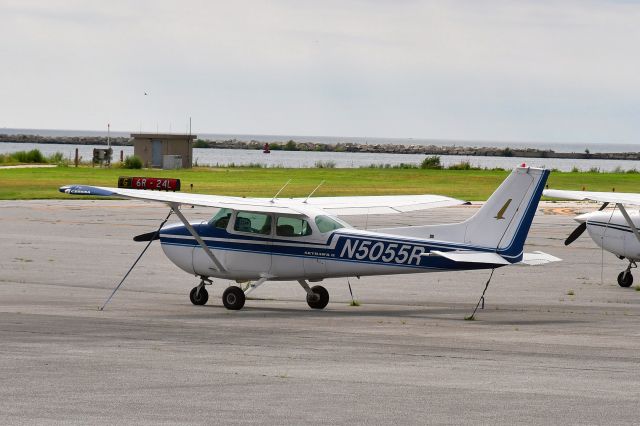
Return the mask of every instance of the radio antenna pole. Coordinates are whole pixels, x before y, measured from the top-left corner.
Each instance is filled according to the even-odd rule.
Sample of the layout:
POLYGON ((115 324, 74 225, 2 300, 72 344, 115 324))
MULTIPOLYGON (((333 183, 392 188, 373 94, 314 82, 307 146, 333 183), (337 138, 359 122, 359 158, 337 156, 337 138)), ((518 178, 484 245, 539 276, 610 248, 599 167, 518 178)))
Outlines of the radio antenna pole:
POLYGON ((278 197, 278 196, 291 181, 291 179, 289 179, 280 189, 269 202, 274 203, 276 198, 278 197))
POLYGON ((325 183, 325 180, 322 180, 320 184, 309 194, 303 202, 303 203, 307 203, 307 202, 312 195, 325 183))

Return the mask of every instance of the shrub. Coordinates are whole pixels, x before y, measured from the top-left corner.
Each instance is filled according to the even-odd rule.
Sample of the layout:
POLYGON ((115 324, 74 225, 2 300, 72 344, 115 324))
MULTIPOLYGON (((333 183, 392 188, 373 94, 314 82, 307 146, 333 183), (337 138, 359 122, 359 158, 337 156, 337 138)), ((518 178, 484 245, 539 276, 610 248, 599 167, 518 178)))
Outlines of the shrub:
POLYGON ((406 169, 413 169, 418 168, 418 166, 414 164, 408 163, 401 163, 398 165, 393 167, 393 168, 406 169))
POLYGON ((331 169, 335 168, 336 164, 334 161, 329 160, 327 161, 317 161, 314 163, 314 167, 317 168, 331 168, 331 169))
POLYGON ((420 166, 420 168, 425 169, 441 169, 442 167, 440 160, 440 157, 436 155, 432 156, 427 156, 422 162, 420 166))
POLYGON ((46 163, 46 160, 43 154, 37 149, 34 149, 30 151, 19 151, 11 154, 11 158, 15 161, 21 163, 46 163))
POLYGON ((289 151, 296 151, 297 149, 297 145, 295 141, 291 140, 290 140, 285 144, 283 149, 289 151))
POLYGON ((200 139, 199 139, 197 140, 196 140, 193 146, 195 148, 208 148, 209 146, 208 142, 204 140, 200 139))
POLYGON ((63 153, 59 152, 55 152, 57 153, 52 154, 47 157, 47 161, 48 163, 57 164, 66 164, 66 160, 63 153))
POLYGON ((450 170, 478 170, 479 168, 480 167, 475 167, 471 165, 469 161, 464 161, 459 163, 448 166, 449 171, 450 170))
POLYGON ((135 156, 127 156, 125 159, 124 163, 122 163, 122 167, 126 169, 141 169, 142 167, 142 161, 139 157, 134 155, 135 156))

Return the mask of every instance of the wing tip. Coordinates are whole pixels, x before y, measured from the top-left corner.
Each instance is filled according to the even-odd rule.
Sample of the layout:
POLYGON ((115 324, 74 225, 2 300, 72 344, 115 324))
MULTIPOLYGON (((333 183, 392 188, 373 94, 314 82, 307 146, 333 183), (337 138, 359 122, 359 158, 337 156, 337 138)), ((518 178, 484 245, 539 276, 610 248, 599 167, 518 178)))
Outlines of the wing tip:
POLYGON ((116 195, 111 191, 109 191, 102 188, 85 185, 64 185, 59 188, 59 192, 64 193, 70 195, 98 196, 109 196, 116 195))

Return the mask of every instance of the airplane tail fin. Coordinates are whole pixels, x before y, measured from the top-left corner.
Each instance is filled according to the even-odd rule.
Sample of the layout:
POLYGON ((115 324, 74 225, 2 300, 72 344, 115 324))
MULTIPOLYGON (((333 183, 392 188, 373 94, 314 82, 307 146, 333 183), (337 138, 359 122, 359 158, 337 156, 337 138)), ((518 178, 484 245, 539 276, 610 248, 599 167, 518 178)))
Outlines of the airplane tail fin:
POLYGON ((478 212, 466 222, 466 229, 465 242, 475 246, 495 248, 497 253, 511 262, 519 262, 522 258, 523 247, 549 173, 549 170, 519 167, 515 169, 492 195, 478 212))
POLYGON ((463 222, 455 224, 419 226, 378 230, 387 233, 457 243, 461 246, 457 249, 479 250, 490 250, 495 252, 512 264, 522 260, 524 243, 529 231, 540 198, 549 173, 549 170, 525 167, 516 167, 475 215, 463 222))

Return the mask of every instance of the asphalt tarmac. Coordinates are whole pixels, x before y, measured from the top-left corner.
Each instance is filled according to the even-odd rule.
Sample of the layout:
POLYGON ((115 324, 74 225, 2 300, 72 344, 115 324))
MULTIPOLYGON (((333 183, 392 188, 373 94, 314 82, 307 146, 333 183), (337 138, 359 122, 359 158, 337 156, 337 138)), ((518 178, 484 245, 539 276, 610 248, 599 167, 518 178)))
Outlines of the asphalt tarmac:
MULTIPOLYGON (((98 310, 145 245, 133 242, 131 236, 154 230, 168 212, 164 206, 128 201, 65 201, 0 201, 0 424, 492 424, 637 424, 640 411, 640 290, 619 288, 614 279, 627 264, 598 249, 586 234, 567 249, 562 242, 575 226, 572 215, 598 208, 591 204, 544 203, 539 208, 528 240, 527 251, 542 250, 565 260, 542 267, 509 267, 496 270, 486 296, 486 304, 473 321, 466 321, 484 288, 490 271, 423 274, 350 279, 352 289, 362 306, 352 307, 346 278, 324 281, 332 300, 323 312, 307 308, 304 290, 295 282, 272 282, 257 289, 242 311, 232 312, 224 308, 219 297, 229 282, 215 281, 207 306, 192 306, 187 293, 199 281, 172 265, 155 242, 104 312, 98 310)), ((372 228, 400 224, 419 224, 456 221, 470 216, 478 206, 462 206, 401 215, 346 218, 356 226, 372 228)), ((213 212, 206 209, 187 210, 189 219, 209 218, 213 212)))

